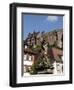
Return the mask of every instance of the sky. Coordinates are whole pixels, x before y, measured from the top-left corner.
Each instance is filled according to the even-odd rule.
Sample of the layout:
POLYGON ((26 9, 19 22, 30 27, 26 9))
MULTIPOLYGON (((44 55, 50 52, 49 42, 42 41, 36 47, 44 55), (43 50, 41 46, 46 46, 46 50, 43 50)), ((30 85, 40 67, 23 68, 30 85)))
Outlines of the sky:
POLYGON ((22 22, 23 26, 22 24, 23 28, 23 39, 26 39, 28 34, 34 32, 32 31, 38 32, 38 31, 42 32, 43 31, 48 32, 58 29, 63 29, 63 16, 49 15, 43 15, 29 14, 23 14, 22 17, 23 22, 22 20, 23 24, 22 22))

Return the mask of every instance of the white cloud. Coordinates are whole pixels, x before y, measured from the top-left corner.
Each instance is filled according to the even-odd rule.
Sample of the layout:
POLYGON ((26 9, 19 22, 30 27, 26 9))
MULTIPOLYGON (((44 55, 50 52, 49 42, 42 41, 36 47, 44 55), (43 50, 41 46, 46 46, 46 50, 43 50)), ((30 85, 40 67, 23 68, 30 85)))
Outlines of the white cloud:
POLYGON ((47 20, 53 22, 58 20, 58 16, 49 16, 48 15, 47 20))

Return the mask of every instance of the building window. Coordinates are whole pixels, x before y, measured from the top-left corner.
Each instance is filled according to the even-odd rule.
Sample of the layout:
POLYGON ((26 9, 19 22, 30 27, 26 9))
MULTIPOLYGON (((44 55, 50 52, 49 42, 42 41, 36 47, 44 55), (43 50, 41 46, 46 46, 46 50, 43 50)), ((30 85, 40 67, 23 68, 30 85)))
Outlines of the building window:
POLYGON ((27 54, 25 55, 24 56, 24 60, 31 61, 32 60, 32 56, 27 54))
POLYGON ((31 61, 31 56, 29 56, 29 60, 31 61))
POLYGON ((27 54, 26 60, 29 60, 29 55, 27 54))
POLYGON ((24 55, 24 60, 26 60, 27 56, 28 55, 24 55))
POLYGON ((25 44, 25 49, 27 49, 27 46, 25 44))

